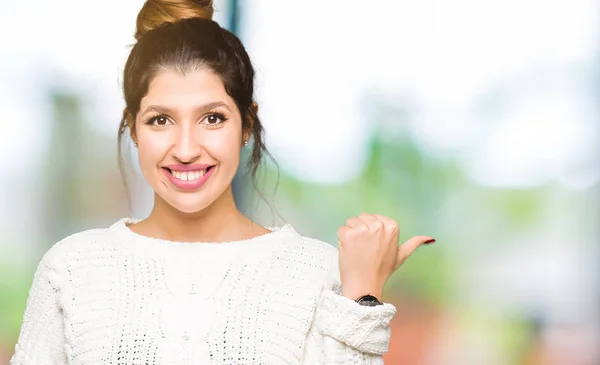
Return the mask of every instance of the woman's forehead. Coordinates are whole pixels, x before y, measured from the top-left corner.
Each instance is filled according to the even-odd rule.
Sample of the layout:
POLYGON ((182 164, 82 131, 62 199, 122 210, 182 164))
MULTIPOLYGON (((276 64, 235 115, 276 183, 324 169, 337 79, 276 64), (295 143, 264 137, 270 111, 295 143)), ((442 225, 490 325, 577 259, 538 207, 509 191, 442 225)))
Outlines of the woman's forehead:
POLYGON ((231 107, 235 104, 231 97, 228 95, 219 76, 212 72, 205 70, 196 70, 183 74, 178 72, 165 70, 157 74, 149 85, 148 91, 142 100, 140 110, 144 110, 148 105, 161 105, 171 108, 175 108, 198 107, 196 106, 212 103, 221 103, 231 107))

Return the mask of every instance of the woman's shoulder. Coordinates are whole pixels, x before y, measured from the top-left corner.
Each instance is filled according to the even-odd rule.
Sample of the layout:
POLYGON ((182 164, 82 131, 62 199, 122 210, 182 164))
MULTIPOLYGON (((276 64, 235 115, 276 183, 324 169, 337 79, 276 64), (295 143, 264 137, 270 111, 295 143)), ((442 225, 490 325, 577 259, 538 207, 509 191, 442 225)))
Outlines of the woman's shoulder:
POLYGON ((97 252, 108 245, 112 242, 111 236, 115 229, 122 224, 128 218, 122 218, 116 222, 105 227, 97 228, 92 228, 74 233, 69 235, 52 245, 44 254, 44 260, 48 262, 59 262, 67 256, 96 251, 97 252))
POLYGON ((325 280, 326 287, 336 290, 341 290, 339 274, 339 252, 337 247, 320 239, 294 232, 297 239, 291 250, 293 258, 285 258, 295 262, 301 269, 305 277, 311 277, 318 281, 325 280))
POLYGON ((312 265, 316 263, 320 263, 320 266, 327 269, 337 262, 338 256, 338 251, 337 247, 320 239, 308 235, 304 235, 295 231, 290 225, 288 225, 289 229, 293 231, 293 236, 297 239, 293 240, 295 244, 291 245, 290 249, 297 257, 302 258, 312 265))
POLYGON ((302 245, 307 248, 310 249, 322 252, 325 256, 337 256, 338 250, 334 245, 313 237, 300 235, 302 241, 302 245))

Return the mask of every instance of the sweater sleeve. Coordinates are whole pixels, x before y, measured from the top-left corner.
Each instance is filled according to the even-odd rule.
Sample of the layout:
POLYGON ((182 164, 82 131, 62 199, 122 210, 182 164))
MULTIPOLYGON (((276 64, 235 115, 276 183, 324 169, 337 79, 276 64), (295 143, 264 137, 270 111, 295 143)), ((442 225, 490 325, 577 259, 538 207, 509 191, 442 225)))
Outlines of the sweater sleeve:
POLYGON ((37 267, 27 301, 20 333, 13 356, 8 365, 23 365, 46 364, 58 365, 67 363, 65 351, 65 339, 63 327, 63 318, 61 309, 58 304, 59 282, 56 271, 50 266, 50 254, 46 253, 37 267))
POLYGON ((397 309, 389 303, 379 306, 372 307, 362 306, 350 299, 341 295, 341 284, 339 272, 337 249, 332 263, 327 282, 316 310, 315 322, 314 324, 323 336, 323 363, 332 364, 383 364, 382 356, 388 351, 391 334, 390 323, 397 309))

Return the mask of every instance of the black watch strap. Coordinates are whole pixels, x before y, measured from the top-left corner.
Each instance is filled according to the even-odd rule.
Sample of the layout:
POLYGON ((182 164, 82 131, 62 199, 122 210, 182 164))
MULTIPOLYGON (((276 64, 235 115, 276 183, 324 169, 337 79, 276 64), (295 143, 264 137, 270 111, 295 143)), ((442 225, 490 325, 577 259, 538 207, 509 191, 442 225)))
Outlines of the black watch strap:
POLYGON ((369 295, 365 295, 355 300, 358 304, 365 306, 374 306, 383 305, 383 303, 378 300, 375 296, 369 295))

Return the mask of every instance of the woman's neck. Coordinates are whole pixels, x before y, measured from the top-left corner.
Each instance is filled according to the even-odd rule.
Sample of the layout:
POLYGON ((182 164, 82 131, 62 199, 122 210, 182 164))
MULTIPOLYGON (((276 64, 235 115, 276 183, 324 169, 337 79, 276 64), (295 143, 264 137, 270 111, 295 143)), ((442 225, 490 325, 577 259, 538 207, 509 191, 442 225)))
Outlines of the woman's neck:
POLYGON ((174 241, 197 242, 223 242, 240 240, 255 237, 269 232, 269 230, 253 222, 239 211, 236 205, 230 188, 225 193, 209 206, 201 211, 193 213, 184 213, 175 209, 156 194, 153 210, 147 218, 130 227, 134 232, 151 237, 174 241))

